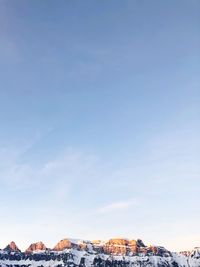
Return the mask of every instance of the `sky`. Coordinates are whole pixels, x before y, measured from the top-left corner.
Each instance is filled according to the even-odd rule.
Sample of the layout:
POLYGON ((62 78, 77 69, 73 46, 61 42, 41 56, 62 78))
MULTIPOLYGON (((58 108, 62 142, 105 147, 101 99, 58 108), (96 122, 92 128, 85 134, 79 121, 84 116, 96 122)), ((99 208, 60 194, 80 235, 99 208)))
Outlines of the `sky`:
POLYGON ((161 245, 171 250, 178 251, 200 246, 200 214, 199 210, 200 194, 200 65, 200 2, 196 0, 141 1, 137 0, 67 1, 40 0, 28 1, 23 0, 13 1, 0 0, 0 189, 1 216, 0 225, 0 248, 5 246, 13 239, 21 249, 25 249, 30 243, 42 240, 48 247, 53 247, 59 240, 67 237, 89 239, 108 239, 113 237, 140 238, 147 244, 161 245))

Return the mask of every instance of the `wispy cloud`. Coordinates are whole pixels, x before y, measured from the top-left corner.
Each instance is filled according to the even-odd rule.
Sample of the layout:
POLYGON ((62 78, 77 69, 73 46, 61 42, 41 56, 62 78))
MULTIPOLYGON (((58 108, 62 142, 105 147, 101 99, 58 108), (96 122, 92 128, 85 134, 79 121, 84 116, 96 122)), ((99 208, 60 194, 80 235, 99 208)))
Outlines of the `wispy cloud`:
MULTIPOLYGON (((19 150, 15 149, 12 150, 8 149, 0 149, 0 184, 8 189, 21 190, 30 190, 38 189, 42 190, 46 188, 51 191, 50 193, 54 200, 64 200, 66 196, 69 192, 72 185, 77 183, 82 184, 86 181, 91 179, 98 172, 98 168, 97 164, 98 160, 95 156, 85 153, 71 149, 66 150, 62 153, 55 155, 53 159, 47 161, 42 164, 36 166, 27 162, 25 163, 21 161, 21 156, 24 152, 24 148, 19 150)), ((49 194, 47 194, 47 195, 49 199, 49 194)))
POLYGON ((121 210, 125 210, 137 205, 138 205, 138 200, 136 199, 131 199, 131 200, 115 202, 109 204, 99 208, 98 211, 98 213, 105 213, 114 212, 118 211, 117 212, 121 210))

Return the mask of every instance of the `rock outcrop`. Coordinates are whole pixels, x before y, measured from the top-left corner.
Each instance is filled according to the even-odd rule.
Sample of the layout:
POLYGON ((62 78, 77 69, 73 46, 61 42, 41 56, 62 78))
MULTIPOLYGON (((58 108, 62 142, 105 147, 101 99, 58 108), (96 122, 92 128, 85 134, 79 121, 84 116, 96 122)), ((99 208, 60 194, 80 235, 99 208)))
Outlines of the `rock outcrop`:
POLYGON ((31 253, 35 251, 43 251, 47 250, 47 249, 43 242, 39 241, 41 242, 33 243, 27 248, 25 252, 27 253, 31 253))
POLYGON ((0 250, 0 267, 78 267, 200 267, 200 249, 196 247, 193 251, 180 253, 170 252, 163 247, 159 246, 145 246, 141 240, 131 240, 120 238, 113 238, 106 242, 99 240, 91 241, 71 239, 63 239, 55 246, 53 250, 49 249, 41 242, 35 243, 29 246, 29 247, 25 252, 21 252, 14 242, 11 242, 4 250, 0 250))
POLYGON ((7 245, 4 249, 4 251, 11 252, 22 252, 20 250, 15 243, 15 242, 12 241, 11 243, 7 245))
POLYGON ((64 249, 68 249, 72 248, 72 244, 70 240, 66 239, 62 239, 64 240, 59 241, 53 249, 53 251, 63 251, 64 249))
POLYGON ((142 253, 143 252, 147 250, 147 248, 144 244, 140 239, 136 240, 131 240, 120 238, 114 238, 116 239, 111 239, 103 245, 103 252, 107 254, 120 255, 130 255, 128 254, 134 255, 140 252, 142 253))
POLYGON ((108 254, 119 255, 126 255, 127 253, 128 246, 129 242, 127 239, 115 238, 116 239, 111 239, 103 245, 103 249, 104 253, 108 254))

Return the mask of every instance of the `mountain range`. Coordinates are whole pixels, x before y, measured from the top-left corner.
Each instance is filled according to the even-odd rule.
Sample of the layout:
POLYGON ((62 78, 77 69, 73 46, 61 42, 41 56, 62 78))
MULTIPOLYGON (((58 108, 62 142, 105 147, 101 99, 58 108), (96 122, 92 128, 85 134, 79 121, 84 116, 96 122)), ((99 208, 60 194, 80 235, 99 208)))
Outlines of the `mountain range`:
POLYGON ((43 242, 32 243, 25 251, 21 251, 13 241, 3 249, 0 250, 0 267, 65 267, 63 266, 72 267, 149 267, 200 267, 200 248, 196 248, 191 251, 175 252, 171 252, 163 247, 161 246, 146 246, 141 239, 136 240, 132 239, 131 240, 122 238, 113 238, 107 241, 95 240, 91 241, 85 240, 67 238, 60 241, 56 244, 54 248, 47 248, 43 242))

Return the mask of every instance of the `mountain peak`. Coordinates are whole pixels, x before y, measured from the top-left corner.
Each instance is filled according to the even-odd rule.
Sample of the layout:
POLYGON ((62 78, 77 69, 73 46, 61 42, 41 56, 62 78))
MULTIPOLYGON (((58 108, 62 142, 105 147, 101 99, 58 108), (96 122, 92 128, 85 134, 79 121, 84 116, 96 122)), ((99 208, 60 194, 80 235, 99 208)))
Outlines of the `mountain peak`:
POLYGON ((72 244, 70 240, 68 239, 63 239, 59 241, 53 249, 55 251, 61 251, 65 249, 68 249, 72 247, 72 244))
POLYGON ((12 242, 9 242, 11 243, 7 245, 4 249, 5 251, 10 252, 21 252, 19 248, 17 246, 13 240, 12 242))
POLYGON ((47 248, 44 244, 43 242, 39 241, 40 242, 33 243, 26 249, 26 253, 30 253, 36 251, 42 251, 47 250, 47 248))

